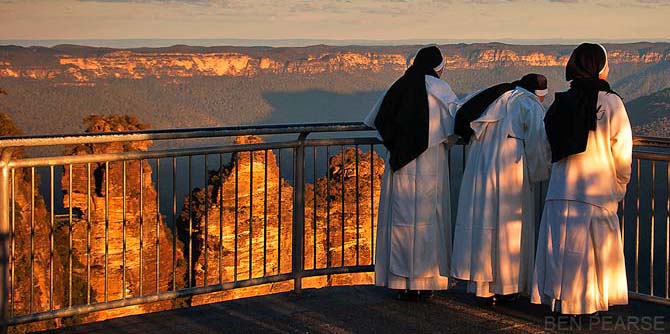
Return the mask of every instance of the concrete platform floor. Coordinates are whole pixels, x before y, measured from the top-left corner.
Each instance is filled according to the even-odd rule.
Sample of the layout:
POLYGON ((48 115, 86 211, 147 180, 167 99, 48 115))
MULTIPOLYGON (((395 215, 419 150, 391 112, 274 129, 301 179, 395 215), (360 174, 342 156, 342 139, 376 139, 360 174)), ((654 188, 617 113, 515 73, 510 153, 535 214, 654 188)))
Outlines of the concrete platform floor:
POLYGON ((492 306, 481 302, 463 292, 462 287, 439 293, 424 303, 397 300, 394 291, 371 286, 354 286, 305 290, 302 295, 287 293, 257 297, 175 310, 120 318, 56 330, 50 333, 93 333, 136 334, 155 333, 160 334, 183 333, 423 333, 641 333, 670 333, 670 307, 633 301, 627 306, 614 307, 608 312, 595 316, 574 319, 564 316, 552 316, 547 307, 530 304, 527 298, 492 306))

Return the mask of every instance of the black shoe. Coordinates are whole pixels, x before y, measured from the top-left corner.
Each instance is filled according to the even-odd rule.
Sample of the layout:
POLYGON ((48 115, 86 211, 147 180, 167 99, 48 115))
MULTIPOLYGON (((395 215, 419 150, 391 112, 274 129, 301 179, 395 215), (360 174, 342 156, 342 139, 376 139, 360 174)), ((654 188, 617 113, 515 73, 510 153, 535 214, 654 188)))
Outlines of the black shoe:
POLYGON ((493 305, 498 305, 505 304, 517 301, 519 298, 519 294, 499 295, 497 294, 492 297, 493 299, 493 305))
POLYGON ((408 296, 409 294, 409 300, 413 302, 416 302, 420 300, 420 292, 416 290, 409 290, 408 296))
POLYGON ((475 303, 477 306, 484 307, 488 307, 495 306, 495 300, 493 296, 491 297, 481 297, 475 296, 475 303))
POLYGON ((430 290, 424 290, 422 291, 418 291, 418 294, 419 300, 423 301, 431 299, 434 295, 434 292, 430 290))
POLYGON ((411 298, 410 291, 408 290, 399 290, 396 296, 396 299, 402 301, 409 301, 411 298))

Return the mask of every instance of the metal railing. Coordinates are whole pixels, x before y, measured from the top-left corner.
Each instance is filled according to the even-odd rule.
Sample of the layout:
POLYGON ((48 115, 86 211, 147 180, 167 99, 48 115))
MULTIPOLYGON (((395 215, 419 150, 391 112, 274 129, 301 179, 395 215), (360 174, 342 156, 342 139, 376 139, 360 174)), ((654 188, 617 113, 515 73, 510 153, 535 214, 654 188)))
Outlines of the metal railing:
POLYGON ((619 215, 621 222, 621 229, 626 259, 626 265, 630 294, 632 298, 663 304, 670 306, 670 138, 634 137, 634 145, 632 174, 625 198, 620 205, 619 215))
MULTIPOLYGON (((375 162, 376 138, 359 137, 307 140, 311 133, 338 133, 370 130, 359 123, 276 125, 252 127, 188 129, 2 138, 0 142, 3 151, 0 166, 0 229, 3 254, 1 263, 2 305, 4 326, 79 315, 91 312, 283 281, 293 281, 293 290, 300 291, 304 277, 372 271, 373 234, 367 237, 369 256, 361 262, 360 198, 356 187, 353 198, 347 196, 350 178, 359 186, 359 157, 367 147, 369 187, 380 189, 380 180, 375 181, 374 167, 383 170, 383 163, 375 162), (296 134, 298 139, 189 147, 172 142, 167 150, 92 149, 97 146, 149 141, 218 138, 252 135, 271 136, 296 134), (340 208, 326 211, 326 239, 317 233, 317 206, 318 174, 324 174, 316 151, 326 153, 326 205, 340 208), (70 154, 29 158, 12 157, 19 147, 70 145, 70 154), (312 197, 306 198, 307 167, 312 169, 312 197), (331 231, 331 211, 339 216, 338 231, 331 231), (338 204, 333 201, 332 188, 341 182, 338 204), (353 173, 345 156, 354 149, 353 173), (355 262, 345 261, 350 249, 355 249, 355 262), (47 178, 46 189, 40 189, 40 173, 47 178), (331 163, 338 154, 340 163, 339 172, 331 163), (312 214, 306 217, 305 204, 310 202, 312 214), (268 180, 268 168, 273 168, 275 180, 268 180), (311 235, 311 247, 305 247, 307 235, 311 235), (61 175, 61 189, 57 189, 57 174, 61 175), (346 225, 355 216, 355 228, 346 225), (274 221, 272 232, 268 230, 268 220, 274 221), (325 253, 326 261, 316 261, 325 253), (340 261, 332 258, 338 252, 340 261)), ((369 208, 371 218, 375 214, 373 201, 369 208)))
MULTIPOLYGON (((176 299, 244 287, 291 281, 293 290, 300 292, 305 277, 373 272, 377 206, 384 164, 376 152, 383 152, 380 143, 362 123, 336 123, 139 131, 133 132, 14 137, 0 139, 0 253, 0 279, 3 326, 74 316, 108 309, 176 299), (68 154, 25 158, 19 154, 22 147, 68 145, 68 154), (123 150, 126 143, 170 140, 168 149, 146 150, 123 150), (265 136, 266 141, 219 142, 222 137, 265 136), (188 147, 182 142, 193 139, 220 140, 209 146, 188 147), (307 139, 313 133, 336 135, 342 138, 307 139), (61 175, 59 187, 56 175, 61 175)), ((670 214, 670 140, 640 136, 635 142, 634 178, 620 212, 632 297, 669 304, 668 289, 670 214), (642 183, 648 163, 653 183, 642 183), (668 172, 656 183, 658 165, 668 172), (658 195, 663 195, 665 211, 659 210, 658 195), (647 201, 651 206, 651 215, 644 214, 647 201), (640 272, 649 272, 649 279, 640 279, 640 272), (659 193, 659 182, 667 184, 659 193), (650 197, 639 190, 649 190, 650 197), (664 262, 657 255, 664 252, 664 262), (650 244, 648 257, 644 252, 650 244)), ((465 164, 462 147, 449 153, 454 182, 465 164)))

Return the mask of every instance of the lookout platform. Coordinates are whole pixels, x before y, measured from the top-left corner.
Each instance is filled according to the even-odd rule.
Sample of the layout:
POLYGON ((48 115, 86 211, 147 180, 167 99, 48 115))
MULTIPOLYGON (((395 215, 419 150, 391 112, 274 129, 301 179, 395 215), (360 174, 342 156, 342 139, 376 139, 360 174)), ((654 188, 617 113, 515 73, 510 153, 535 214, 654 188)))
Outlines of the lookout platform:
POLYGON ((424 302, 397 301, 393 292, 383 288, 368 286, 351 286, 304 290, 303 294, 285 293, 250 298, 155 313, 132 316, 61 329, 49 333, 113 333, 117 334, 154 333, 166 334, 177 333, 462 333, 644 333, 670 333, 670 308, 631 300, 630 305, 614 307, 609 311, 595 316, 576 318, 564 316, 552 316, 547 307, 530 304, 527 298, 495 305, 487 305, 466 294, 461 286, 449 291, 441 292, 424 302))

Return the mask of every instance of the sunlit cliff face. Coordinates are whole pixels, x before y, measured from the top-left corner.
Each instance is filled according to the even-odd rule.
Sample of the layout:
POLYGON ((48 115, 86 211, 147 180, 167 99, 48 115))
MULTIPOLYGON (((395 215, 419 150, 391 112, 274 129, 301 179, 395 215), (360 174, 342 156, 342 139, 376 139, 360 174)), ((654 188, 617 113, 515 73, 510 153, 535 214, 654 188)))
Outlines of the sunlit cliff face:
MULTIPOLYGON (((40 79, 56 79, 72 83, 84 83, 100 79, 129 79, 206 76, 253 76, 261 74, 280 74, 287 73, 310 74, 341 72, 350 73, 364 71, 376 73, 384 71, 402 72, 411 61, 411 56, 389 53, 355 52, 327 52, 298 56, 286 59, 277 59, 270 57, 256 57, 241 53, 232 52, 218 53, 142 53, 130 51, 115 51, 101 55, 80 57, 68 55, 55 55, 58 61, 49 65, 35 66, 17 65, 8 60, 0 60, 0 77, 40 79)), ((568 59, 568 54, 549 54, 541 52, 520 53, 512 50, 491 48, 478 50, 469 54, 445 54, 446 69, 481 69, 517 66, 548 67, 564 66, 568 59)), ((614 64, 623 63, 655 63, 670 59, 670 55, 652 51, 644 52, 623 51, 614 49, 609 52, 610 62, 614 64)))

